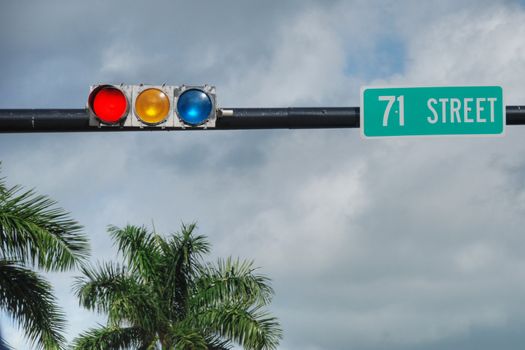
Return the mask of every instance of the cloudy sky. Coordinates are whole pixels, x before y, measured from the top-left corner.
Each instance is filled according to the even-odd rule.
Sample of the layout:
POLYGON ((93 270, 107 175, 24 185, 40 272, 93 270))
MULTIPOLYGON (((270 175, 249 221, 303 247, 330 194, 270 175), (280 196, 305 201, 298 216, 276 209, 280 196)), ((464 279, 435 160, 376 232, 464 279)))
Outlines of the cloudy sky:
MULTIPOLYGON (((280 318, 285 333, 280 349, 368 349, 522 349, 525 335, 525 127, 512 126, 502 138, 435 138, 363 140, 357 129, 335 130, 217 131, 139 133, 0 135, 0 160, 9 184, 22 183, 54 198, 83 224, 91 240, 93 262, 116 257, 105 229, 108 224, 154 224, 158 232, 176 232, 182 222, 199 221, 199 232, 208 236, 214 248, 210 259, 231 255, 253 259, 272 280, 276 293, 271 311, 280 318)), ((358 106, 361 85, 502 85, 507 104, 525 104, 525 2, 484 0, 396 1, 140 1, 28 1, 0 0, 0 108, 83 108, 90 85, 101 82, 192 84, 215 84, 220 106, 358 106)), ((68 339, 104 319, 80 308, 71 292, 72 273, 49 275, 69 320, 68 339)), ((18 349, 30 349, 19 330, 4 316, 0 320, 4 337, 18 349)))

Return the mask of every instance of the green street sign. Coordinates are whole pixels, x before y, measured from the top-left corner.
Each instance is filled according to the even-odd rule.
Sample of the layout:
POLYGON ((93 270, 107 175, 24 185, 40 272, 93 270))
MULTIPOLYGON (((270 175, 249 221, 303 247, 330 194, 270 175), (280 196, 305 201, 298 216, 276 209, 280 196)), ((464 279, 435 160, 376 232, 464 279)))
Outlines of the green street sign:
POLYGON ((379 137, 429 135, 500 135, 504 134, 505 116, 505 108, 502 88, 498 86, 470 86, 468 87, 403 87, 381 88, 362 88, 361 93, 361 130, 364 137, 379 137))

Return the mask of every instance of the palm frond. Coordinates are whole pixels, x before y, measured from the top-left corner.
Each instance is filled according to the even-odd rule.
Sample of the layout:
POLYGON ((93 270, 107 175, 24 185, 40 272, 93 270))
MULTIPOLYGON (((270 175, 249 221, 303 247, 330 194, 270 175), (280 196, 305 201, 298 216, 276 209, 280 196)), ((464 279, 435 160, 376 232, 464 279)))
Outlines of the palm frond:
POLYGON ((210 350, 229 350, 233 348, 231 341, 222 339, 218 336, 211 336, 207 338, 207 349, 210 350))
POLYGON ((123 228, 112 226, 108 226, 108 231, 112 237, 116 242, 119 252, 121 252, 130 268, 136 270, 145 280, 154 277, 159 257, 158 241, 159 237, 149 232, 145 226, 139 226, 128 225, 123 228))
POLYGON ((96 268, 91 268, 85 267, 82 269, 84 276, 76 278, 73 288, 79 299, 80 305, 88 309, 108 314, 108 322, 114 325, 119 323, 124 320, 128 321, 147 329, 151 329, 155 327, 158 320, 161 317, 159 309, 155 303, 155 299, 147 285, 141 283, 138 274, 116 264, 107 263, 96 268))
POLYGON ((170 334, 170 343, 175 345, 175 350, 208 350, 208 344, 205 337, 198 331, 194 329, 184 326, 182 324, 172 328, 170 334))
POLYGON ((231 349, 231 342, 220 338, 220 337, 213 334, 206 334, 205 330, 193 328, 189 323, 183 321, 171 326, 169 330, 169 336, 170 344, 174 344, 176 350, 227 350, 231 349))
POLYGON ((89 252, 87 237, 81 233, 82 227, 74 220, 69 217, 69 213, 56 206, 56 202, 46 196, 37 195, 33 190, 25 191, 18 185, 7 189, 3 183, 0 193, 0 251, 3 258, 15 260, 24 264, 33 264, 43 269, 50 270, 67 270, 86 259, 89 252))
POLYGON ((234 302, 265 305, 270 302, 274 292, 270 285, 270 279, 264 275, 255 273, 256 269, 253 265, 253 261, 243 261, 229 257, 225 260, 220 258, 216 265, 208 264, 202 268, 196 281, 194 293, 191 298, 190 305, 197 308, 213 306, 217 304, 234 302))
POLYGON ((196 228, 196 222, 189 225, 182 224, 182 228, 180 234, 173 234, 168 241, 168 245, 165 246, 164 255, 176 257, 181 261, 182 265, 189 269, 194 269, 199 266, 201 260, 204 255, 210 252, 210 244, 208 241, 206 236, 202 235, 195 235, 194 231, 196 228))
POLYGON ((52 293, 52 289, 50 284, 34 272, 19 265, 12 261, 0 260, 0 308, 4 310, 15 320, 21 325, 28 338, 35 344, 35 348, 42 349, 62 349, 64 344, 65 340, 61 333, 64 329, 65 323, 65 319, 63 314, 56 305, 56 300, 52 293))
POLYGON ((73 341, 73 350, 126 350, 131 348, 140 349, 154 349, 150 346, 152 341, 152 340, 145 331, 137 327, 121 327, 101 326, 98 328, 92 329, 82 334, 73 341))
POLYGON ((201 261, 204 254, 208 253, 210 249, 210 245, 207 240, 206 236, 193 234, 196 227, 195 223, 188 225, 182 225, 181 233, 172 235, 166 243, 161 246, 163 254, 162 257, 163 276, 166 282, 163 288, 164 299, 168 301, 168 309, 172 310, 171 317, 178 320, 184 318, 187 311, 188 301, 190 291, 193 287, 193 282, 202 265, 201 261))
POLYGON ((235 341, 246 349, 254 350, 271 349, 276 349, 282 336, 282 332, 278 320, 267 312, 263 310, 261 306, 253 306, 233 303, 229 305, 223 305, 208 309, 197 315, 191 314, 195 317, 187 322, 194 322, 195 327, 201 329, 205 329, 223 338, 235 341))

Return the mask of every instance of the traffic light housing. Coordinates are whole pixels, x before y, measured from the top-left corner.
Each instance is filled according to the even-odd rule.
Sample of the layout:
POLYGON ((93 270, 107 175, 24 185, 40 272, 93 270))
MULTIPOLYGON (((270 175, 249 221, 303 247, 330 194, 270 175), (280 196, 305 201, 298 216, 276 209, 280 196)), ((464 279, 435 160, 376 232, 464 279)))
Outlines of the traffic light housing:
POLYGON ((175 90, 175 102, 176 104, 175 109, 178 120, 184 125, 195 127, 215 127, 216 117, 216 101, 215 88, 211 86, 206 85, 202 87, 196 86, 184 86, 184 85, 175 90))
POLYGON ((132 87, 132 98, 133 112, 131 122, 130 120, 132 126, 146 127, 148 126, 165 127, 174 125, 172 105, 173 101, 173 87, 169 86, 140 85, 132 87))
POLYGON ((217 111, 215 87, 209 85, 197 86, 142 85, 124 85, 103 84, 91 86, 87 107, 89 114, 89 125, 94 127, 141 128, 172 128, 177 129, 212 128, 216 127, 217 111))
POLYGON ((105 85, 92 86, 88 99, 88 107, 90 118, 90 125, 104 125, 113 126, 122 124, 128 116, 130 109, 130 102, 131 92, 130 88, 122 85, 118 86, 109 84, 103 84, 105 85))

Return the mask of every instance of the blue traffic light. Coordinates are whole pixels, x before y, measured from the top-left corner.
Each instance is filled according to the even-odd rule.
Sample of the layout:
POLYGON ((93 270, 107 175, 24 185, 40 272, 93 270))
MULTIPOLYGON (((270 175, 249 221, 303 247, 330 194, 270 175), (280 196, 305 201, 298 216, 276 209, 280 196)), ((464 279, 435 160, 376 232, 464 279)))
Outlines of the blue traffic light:
POLYGON ((183 92, 179 97, 177 103, 177 111, 180 118, 184 123, 195 126, 205 123, 209 118, 211 114, 213 106, 211 99, 206 93, 198 89, 190 89, 183 92))

